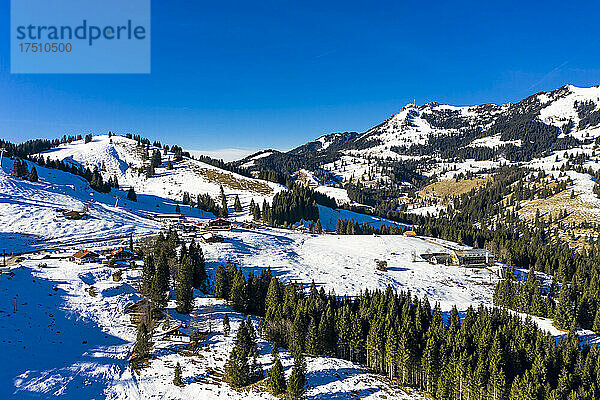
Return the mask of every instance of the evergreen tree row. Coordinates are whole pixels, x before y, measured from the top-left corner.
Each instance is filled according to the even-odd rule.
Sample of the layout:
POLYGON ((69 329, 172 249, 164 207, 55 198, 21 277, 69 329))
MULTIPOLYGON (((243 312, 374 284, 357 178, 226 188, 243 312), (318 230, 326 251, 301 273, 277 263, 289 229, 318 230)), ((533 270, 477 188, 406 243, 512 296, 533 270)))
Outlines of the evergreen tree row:
POLYGON ((268 340, 295 353, 334 356, 365 364, 377 372, 399 380, 401 384, 427 391, 434 399, 597 399, 600 395, 600 360, 597 348, 581 347, 576 336, 570 334, 557 342, 554 337, 542 331, 529 319, 524 320, 498 308, 469 308, 462 321, 455 306, 445 318, 438 305, 432 310, 426 297, 422 300, 405 291, 396 293, 390 289, 364 292, 352 300, 348 298, 339 299, 333 292, 326 294, 312 284, 307 295, 296 283, 284 285, 273 276, 264 299, 266 312, 264 320, 264 334, 268 340))

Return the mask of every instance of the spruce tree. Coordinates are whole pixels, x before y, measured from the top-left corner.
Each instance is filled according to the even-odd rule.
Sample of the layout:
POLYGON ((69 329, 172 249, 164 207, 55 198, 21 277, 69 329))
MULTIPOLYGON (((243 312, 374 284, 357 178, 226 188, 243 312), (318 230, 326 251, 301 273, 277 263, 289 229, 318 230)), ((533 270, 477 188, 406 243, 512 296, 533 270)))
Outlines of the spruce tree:
POLYGON ((242 206, 238 195, 236 193, 234 204, 234 209, 236 213, 242 212, 242 206))
POLYGON ((193 303, 192 278, 192 263, 190 257, 186 255, 183 260, 178 270, 178 273, 176 285, 176 309, 179 314, 188 314, 191 312, 193 303))
POLYGON ((169 290, 169 286, 170 275, 167 254, 168 249, 163 249, 158 252, 159 253, 155 264, 156 268, 156 272, 159 288, 164 292, 169 290))
POLYGON ((570 291, 567 283, 563 282, 561 286, 558 302, 555 312, 553 324, 558 328, 567 330, 571 331, 575 329, 575 323, 574 312, 571 304, 570 295, 570 291))
POLYGON ((140 289, 141 293, 147 296, 150 294, 155 272, 154 264, 154 260, 152 255, 147 255, 144 259, 144 263, 142 271, 141 280, 141 285, 140 289))
POLYGON ((133 187, 130 187, 130 188, 127 195, 127 199, 134 202, 137 202, 137 196, 133 187))
POLYGON ((144 321, 142 321, 138 326, 136 342, 134 346, 132 354, 132 358, 140 360, 147 358, 151 348, 151 335, 144 321))
POLYGON ((257 204, 253 209, 252 215, 253 213, 253 219, 257 221, 261 219, 261 211, 259 206, 257 204))
POLYGON ((289 381, 287 387, 286 399, 290 400, 295 400, 303 398, 305 393, 306 373, 306 363, 303 354, 297 350, 294 355, 294 363, 289 381))
POLYGON ((593 331, 597 333, 600 333, 600 307, 598 307, 596 311, 596 313, 593 325, 593 331))
POLYGON ((241 321, 236 337, 235 345, 226 363, 225 369, 229 380, 233 387, 242 387, 251 383, 251 372, 249 364, 248 365, 250 355, 253 351, 250 336, 245 321, 241 321))
POLYGON ((307 332, 305 342, 306 340, 305 348, 307 353, 315 356, 319 354, 319 339, 317 330, 317 326, 314 318, 311 317, 307 332))
POLYGON ((189 251, 190 257, 192 261, 192 284, 194 288, 199 289, 206 291, 206 282, 208 278, 205 267, 205 260, 203 252, 201 247, 197 245, 193 239, 192 240, 189 247, 189 251))
POLYGON ((38 176, 37 171, 35 167, 36 166, 32 166, 32 168, 29 175, 28 180, 31 182, 38 182, 38 176))
POLYGON ((272 394, 276 396, 286 392, 287 387, 284 374, 282 365, 279 356, 277 346, 273 343, 273 347, 272 356, 273 358, 272 367, 269 373, 267 384, 268 389, 272 394))
POLYGON ((184 384, 182 378, 182 370, 179 362, 177 362, 174 373, 174 378, 173 383, 177 386, 184 386, 184 384))
POLYGON ((239 312, 243 312, 246 310, 247 302, 247 291, 246 282, 241 268, 239 268, 235 274, 230 291, 229 299, 234 309, 239 312))
POLYGON ((222 184, 220 187, 220 191, 221 211, 221 216, 225 218, 229 217, 228 216, 228 207, 227 200, 222 184))
POLYGON ((229 282, 227 273, 224 266, 221 263, 217 268, 215 275, 214 281, 215 297, 221 299, 229 299, 229 282))
POLYGON ((320 234, 321 232, 322 234, 323 230, 320 220, 317 220, 317 222, 315 228, 315 232, 320 234))
POLYGON ((223 321, 223 331, 225 337, 229 336, 230 332, 230 324, 228 315, 227 312, 224 316, 223 321))

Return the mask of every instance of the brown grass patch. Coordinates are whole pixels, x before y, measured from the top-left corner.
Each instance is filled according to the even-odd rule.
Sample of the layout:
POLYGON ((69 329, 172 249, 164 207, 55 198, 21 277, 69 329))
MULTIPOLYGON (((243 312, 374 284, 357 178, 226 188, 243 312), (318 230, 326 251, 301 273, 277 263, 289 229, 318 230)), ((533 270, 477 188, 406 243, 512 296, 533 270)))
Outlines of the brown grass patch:
POLYGON ((455 179, 447 180, 443 180, 430 184, 419 191, 419 196, 426 198, 436 197, 439 198, 449 198, 456 197, 469 192, 473 189, 477 189, 484 186, 493 179, 491 177, 479 177, 481 178, 463 179, 456 181, 455 179))

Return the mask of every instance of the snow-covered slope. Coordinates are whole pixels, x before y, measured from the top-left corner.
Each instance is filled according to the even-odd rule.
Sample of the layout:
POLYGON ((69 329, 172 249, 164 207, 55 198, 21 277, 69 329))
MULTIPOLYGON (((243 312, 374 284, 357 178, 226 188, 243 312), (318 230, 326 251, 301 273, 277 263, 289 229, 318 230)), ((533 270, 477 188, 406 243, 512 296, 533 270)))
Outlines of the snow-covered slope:
POLYGON ((131 233, 137 235, 154 232, 161 228, 159 224, 142 216, 144 210, 172 210, 172 205, 152 196, 140 196, 138 203, 126 201, 126 193, 118 190, 108 194, 102 194, 90 189, 86 181, 74 175, 57 170, 37 166, 39 181, 34 183, 10 175, 14 161, 4 156, 0 176, 0 241, 8 253, 33 250, 59 244, 127 236, 131 233), (69 220, 62 217, 60 210, 82 211, 85 203, 89 208, 89 218, 85 220, 69 220), (115 206, 116 200, 115 196, 119 198, 119 206, 115 206))
MULTIPOLYGON (((115 174, 121 186, 135 188, 136 193, 158 196, 174 200, 181 201, 184 192, 189 192, 193 199, 199 194, 209 194, 216 199, 220 193, 221 184, 232 206, 233 196, 238 195, 243 205, 248 205, 252 199, 261 203, 265 199, 269 200, 279 191, 284 189, 281 185, 261 180, 246 177, 232 172, 226 171, 193 159, 185 157, 181 161, 175 162, 173 153, 161 151, 163 163, 155 169, 155 175, 147 178, 143 170, 150 162, 144 159, 145 148, 136 146, 136 141, 120 136, 99 135, 93 137, 92 142, 76 141, 42 153, 43 156, 66 161, 92 169, 98 167, 106 180, 115 174), (173 170, 167 169, 168 159, 173 163, 173 170)), ((150 146, 150 156, 155 148, 150 146)))

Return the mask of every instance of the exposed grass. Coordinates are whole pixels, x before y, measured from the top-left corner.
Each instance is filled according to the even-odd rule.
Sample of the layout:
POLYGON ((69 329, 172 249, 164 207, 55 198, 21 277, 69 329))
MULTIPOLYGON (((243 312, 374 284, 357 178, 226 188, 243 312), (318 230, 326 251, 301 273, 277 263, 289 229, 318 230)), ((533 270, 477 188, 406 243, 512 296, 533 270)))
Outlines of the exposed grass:
POLYGON ((456 181, 455 179, 447 180, 443 180, 430 184, 419 191, 419 195, 424 198, 429 198, 433 197, 442 198, 449 198, 456 197, 469 192, 473 189, 479 188, 491 181, 492 177, 477 177, 479 178, 463 179, 456 181))
POLYGON ((268 195, 272 193, 273 189, 267 184, 263 182, 244 178, 239 178, 230 173, 208 168, 204 168, 194 164, 190 163, 189 166, 195 173, 201 176, 210 182, 217 183, 230 188, 237 190, 251 191, 257 193, 268 195))
POLYGON ((595 204, 581 199, 580 196, 571 197, 571 190, 567 189, 544 199, 536 199, 521 203, 522 207, 518 211, 519 216, 529 221, 534 221, 538 209, 542 218, 547 219, 551 216, 555 220, 559 217, 559 213, 565 209, 568 216, 560 221, 570 225, 597 220, 600 215, 595 204))

